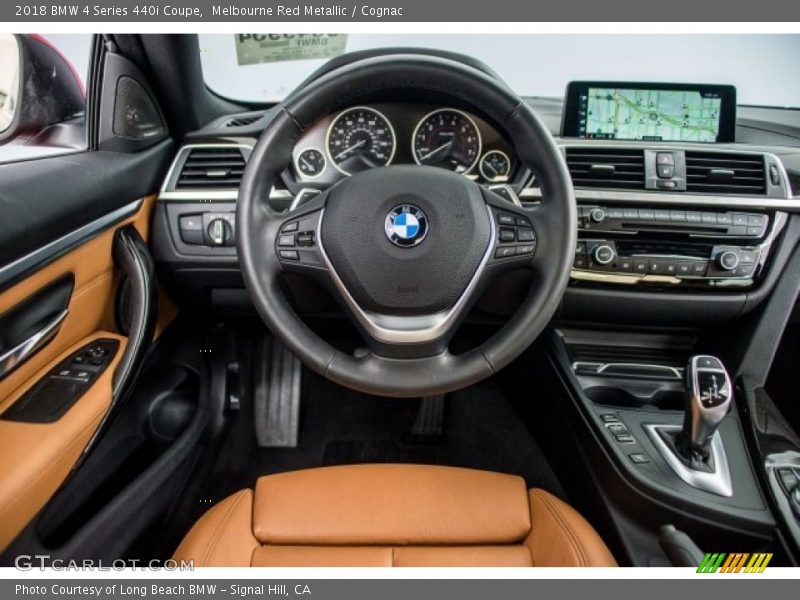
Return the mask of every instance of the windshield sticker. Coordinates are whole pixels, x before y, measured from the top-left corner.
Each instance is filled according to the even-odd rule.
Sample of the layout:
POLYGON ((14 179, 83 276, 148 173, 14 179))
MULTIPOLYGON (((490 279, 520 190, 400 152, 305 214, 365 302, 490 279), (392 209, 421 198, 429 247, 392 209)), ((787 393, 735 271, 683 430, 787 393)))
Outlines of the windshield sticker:
POLYGON ((238 66, 286 61, 316 59, 328 59, 343 54, 346 48, 347 34, 236 34, 235 39, 238 66))

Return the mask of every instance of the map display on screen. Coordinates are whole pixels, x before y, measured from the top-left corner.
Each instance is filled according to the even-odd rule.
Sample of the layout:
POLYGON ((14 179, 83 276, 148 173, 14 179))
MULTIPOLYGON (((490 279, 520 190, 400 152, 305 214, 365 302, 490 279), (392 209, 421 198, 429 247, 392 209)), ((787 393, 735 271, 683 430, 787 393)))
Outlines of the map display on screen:
POLYGON ((717 142, 720 131, 720 115, 722 100, 720 95, 712 92, 704 93, 696 90, 630 89, 603 87, 589 87, 579 96, 578 117, 578 136, 586 138, 654 141, 717 142))

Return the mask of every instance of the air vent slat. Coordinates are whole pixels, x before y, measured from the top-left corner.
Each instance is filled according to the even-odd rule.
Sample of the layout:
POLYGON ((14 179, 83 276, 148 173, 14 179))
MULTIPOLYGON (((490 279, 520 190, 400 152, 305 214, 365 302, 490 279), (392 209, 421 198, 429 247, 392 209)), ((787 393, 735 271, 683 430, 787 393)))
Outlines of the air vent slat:
POLYGON ((763 195, 766 191, 766 174, 763 156, 747 154, 719 152, 691 152, 685 153, 687 176, 687 191, 723 194, 738 194, 763 195))
POLYGON ((578 187, 642 189, 644 185, 644 154, 642 150, 631 149, 597 148, 567 148, 566 157, 568 166, 574 185, 578 187))
POLYGON ((183 164, 176 185, 176 189, 207 189, 211 188, 230 189, 237 189, 240 183, 246 163, 241 149, 233 147, 197 147, 190 150, 189 154, 183 164))
POLYGON ((234 117, 225 122, 224 127, 240 127, 252 124, 253 123, 260 119, 262 115, 250 115, 246 116, 234 117))

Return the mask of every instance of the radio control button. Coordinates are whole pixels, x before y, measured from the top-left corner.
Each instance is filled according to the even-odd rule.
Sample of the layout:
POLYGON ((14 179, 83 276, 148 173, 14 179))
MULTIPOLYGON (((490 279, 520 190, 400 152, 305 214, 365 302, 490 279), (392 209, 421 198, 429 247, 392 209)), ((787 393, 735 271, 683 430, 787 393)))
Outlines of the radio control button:
POLYGON ((676 274, 679 276, 689 276, 693 275, 692 269, 693 265, 691 261, 678 261, 676 264, 676 274))
POLYGON ((740 258, 740 262, 744 264, 750 264, 756 262, 758 254, 756 250, 746 249, 741 249, 739 254, 740 258))
POLYGON ((607 210, 607 214, 609 218, 615 219, 619 219, 623 218, 624 214, 624 213, 623 209, 619 208, 611 208, 607 210))
POLYGON ((718 224, 725 225, 732 225, 733 223, 732 215, 728 213, 724 213, 722 214, 718 214, 716 219, 718 224))
POLYGON ((589 215, 589 219, 593 222, 597 223, 601 223, 605 219, 606 215, 605 211, 601 208, 595 208, 590 211, 589 215))
POLYGON ((639 215, 642 220, 646 220, 650 221, 655 220, 655 211, 651 209, 639 209, 639 215))
POLYGON ((650 259, 649 271, 648 272, 649 274, 666 275, 668 274, 668 266, 670 262, 669 260, 659 259, 650 259))
POLYGON ((748 215, 744 214, 733 214, 733 225, 742 226, 746 226, 748 223, 748 215))
POLYGON ((717 224, 717 215, 714 213, 701 213, 701 219, 702 223, 707 224, 717 224))
POLYGON ((670 210, 670 220, 674 222, 686 222, 686 212, 678 210, 670 210))
POLYGON ((731 275, 734 277, 751 277, 755 269, 755 264, 739 264, 736 268, 731 271, 731 275))
POLYGON ((640 274, 647 274, 649 271, 649 259, 643 258, 634 258, 633 265, 633 272, 640 274))
POLYGON ((692 266, 692 274, 695 276, 705 276, 707 268, 707 261, 693 261, 692 266))
POLYGON ((686 211, 686 218, 687 222, 692 223, 700 223, 702 219, 701 218, 701 213, 693 211, 686 211))
POLYGON ((746 235, 749 236, 760 236, 761 234, 761 227, 750 227, 750 226, 746 228, 746 235))
POLYGON ((634 269, 634 260, 631 258, 624 258, 620 257, 618 260, 618 270, 621 272, 632 272, 634 269))
POLYGON ((766 216, 758 214, 752 214, 748 216, 747 224, 751 226, 763 226, 766 222, 766 216))
POLYGON ((669 221, 670 219, 670 211, 668 210, 655 210, 655 219, 658 221, 669 221))
POLYGON ((735 252, 731 250, 726 250, 718 253, 715 258, 716 265, 723 271, 733 271, 739 264, 739 255, 735 252))
POLYGON ((581 269, 585 269, 588 263, 586 255, 581 254, 575 256, 573 264, 574 268, 581 269))
POLYGON ((599 244, 592 249, 592 257, 595 263, 602 266, 608 265, 615 259, 615 251, 609 244, 599 244))
POLYGON ((623 212, 623 218, 627 220, 628 219, 635 219, 633 220, 639 219, 639 213, 638 209, 624 209, 623 212))

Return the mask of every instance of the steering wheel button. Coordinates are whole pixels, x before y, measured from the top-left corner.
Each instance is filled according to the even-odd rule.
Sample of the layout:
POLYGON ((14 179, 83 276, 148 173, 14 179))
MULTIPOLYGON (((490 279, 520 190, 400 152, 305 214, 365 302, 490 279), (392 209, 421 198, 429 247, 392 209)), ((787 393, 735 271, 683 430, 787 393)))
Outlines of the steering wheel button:
POLYGON ((280 250, 279 254, 282 259, 286 260, 299 261, 299 255, 296 250, 280 250))
POLYGON ((519 242, 528 241, 535 241, 535 235, 533 229, 529 228, 519 228, 517 231, 517 238, 519 242))
POLYGON ((501 243, 509 243, 515 241, 515 230, 507 228, 501 228, 499 234, 499 238, 501 243))
POLYGON ((516 225, 522 227, 531 227, 531 225, 530 221, 526 218, 521 217, 517 217, 516 220, 516 225))
POLYGON ((295 245, 295 236, 290 234, 288 235, 282 235, 279 237, 278 246, 291 247, 295 245))
POLYGON ((495 258, 505 258, 513 256, 516 254, 516 249, 512 246, 508 246, 504 247, 500 247, 496 249, 495 254, 495 258))
POLYGON ((505 213, 497 213, 497 220, 500 225, 515 225, 516 219, 513 215, 505 213))
POLYGON ((292 232, 297 231, 299 225, 300 224, 296 221, 288 223, 287 224, 283 226, 282 231, 285 232, 292 232))
POLYGON ((535 244, 531 244, 527 245, 516 246, 516 255, 532 254, 535 250, 535 244))

